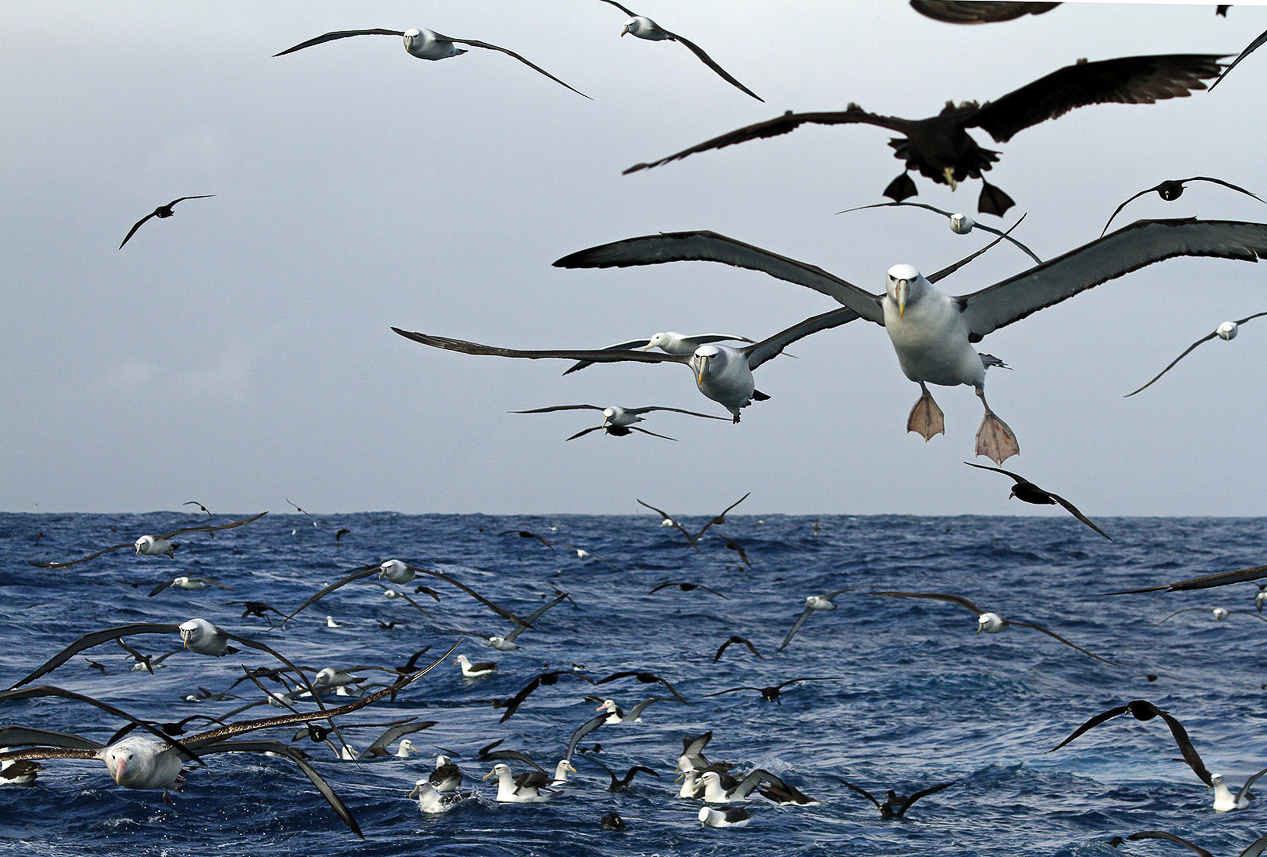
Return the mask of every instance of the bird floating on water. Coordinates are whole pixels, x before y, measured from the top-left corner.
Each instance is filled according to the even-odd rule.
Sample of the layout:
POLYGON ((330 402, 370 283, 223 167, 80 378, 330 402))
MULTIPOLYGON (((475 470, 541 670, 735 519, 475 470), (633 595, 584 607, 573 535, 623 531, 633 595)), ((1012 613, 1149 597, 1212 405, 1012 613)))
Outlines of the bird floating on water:
POLYGON ((720 828, 747 826, 750 820, 750 815, 747 809, 743 807, 729 807, 718 809, 705 806, 699 810, 698 817, 702 826, 720 828))
POLYGON ((1192 344, 1151 380, 1139 388, 1129 393, 1124 397, 1131 397, 1147 388, 1157 381, 1181 360, 1201 344, 1217 337, 1225 341, 1229 341, 1237 336, 1239 330, 1239 326, 1252 319, 1267 315, 1267 312, 1260 312, 1235 321, 1230 320, 1222 322, 1214 331, 1199 339, 1192 344))
POLYGON ((630 16, 621 31, 621 37, 628 34, 644 40, 661 41, 665 40, 678 42, 688 49, 700 60, 722 78, 743 92, 759 101, 763 100, 722 68, 707 54, 693 42, 662 27, 649 18, 639 15, 614 0, 602 0, 630 16))
MULTIPOLYGON (((165 205, 161 205, 152 212, 135 223, 131 228, 119 246, 119 250, 124 246, 142 225, 150 219, 156 217, 162 219, 174 217, 174 206, 180 202, 188 199, 209 198, 216 195, 212 194, 180 197, 165 205)), ((205 511, 205 507, 198 504, 205 511)))
POLYGON ((752 140, 783 135, 805 124, 872 124, 904 135, 889 141, 896 157, 905 162, 905 170, 884 189, 883 195, 899 202, 918 193, 907 171, 913 169, 937 183, 949 185, 953 189, 968 178, 980 178, 983 185, 978 202, 978 211, 1001 216, 1015 203, 1006 193, 985 181, 981 173, 990 170, 1000 153, 982 147, 966 132, 971 128, 984 128, 996 142, 1006 142, 1019 132, 1049 119, 1059 118, 1073 108, 1100 103, 1147 103, 1189 95, 1192 90, 1206 89, 1203 81, 1219 75, 1222 56, 1202 53, 1122 57, 1094 62, 1081 61, 1058 70, 990 102, 947 102, 941 113, 919 120, 870 113, 852 102, 845 111, 796 113, 790 110, 776 118, 737 129, 650 163, 638 163, 624 170, 625 174, 655 167, 698 153, 752 140))
POLYGON ((376 28, 372 29, 329 32, 291 47, 274 55, 279 57, 316 45, 343 38, 366 35, 386 35, 402 37, 405 49, 411 56, 426 60, 441 60, 467 53, 466 49, 457 47, 458 44, 492 50, 508 55, 579 95, 589 97, 515 52, 487 42, 449 37, 428 29, 417 28, 401 31, 376 28))
POLYGON ((838 775, 836 779, 853 791, 861 795, 871 802, 879 811, 882 820, 890 820, 896 818, 902 818, 912 804, 921 798, 941 791, 956 784, 954 781, 944 783, 920 790, 908 795, 899 795, 892 789, 886 790, 884 802, 880 802, 869 792, 863 788, 847 781, 838 775))
POLYGON ((976 439, 976 453, 999 463, 1020 451, 1013 431, 991 411, 984 394, 986 368, 1003 365, 996 357, 979 354, 973 346, 989 333, 1109 280, 1175 256, 1207 256, 1256 262, 1267 250, 1267 224, 1181 219, 1139 221, 974 293, 950 297, 932 286, 943 272, 925 277, 911 264, 897 264, 888 269, 885 293, 875 295, 821 269, 706 230, 635 237, 582 250, 554 262, 556 267, 593 268, 638 266, 677 261, 713 261, 761 272, 827 294, 860 317, 886 328, 904 374, 921 387, 922 394, 908 417, 907 429, 928 438, 945 431, 943 414, 928 392, 927 384, 974 387, 986 411, 976 439))

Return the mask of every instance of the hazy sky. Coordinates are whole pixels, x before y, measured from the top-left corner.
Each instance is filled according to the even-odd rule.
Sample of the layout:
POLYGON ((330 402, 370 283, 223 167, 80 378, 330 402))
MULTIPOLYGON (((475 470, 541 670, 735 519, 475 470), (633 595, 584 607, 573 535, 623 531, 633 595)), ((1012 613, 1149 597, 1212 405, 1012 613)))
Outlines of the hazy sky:
MULTIPOLYGON (((1218 19, 1211 5, 1071 4, 1019 22, 963 28, 923 19, 900 0, 639 2, 634 8, 693 40, 766 101, 763 105, 725 83, 679 45, 618 37, 625 16, 599 0, 439 0, 424 5, 382 2, 43 2, 0 5, 3 170, 0 433, 6 459, 0 510, 144 511, 197 499, 215 511, 287 510, 286 497, 313 511, 640 513, 635 496, 676 513, 714 512, 751 490, 744 512, 1026 514, 1005 477, 967 469, 982 408, 970 388, 935 388, 948 431, 928 443, 903 428, 919 388, 902 375, 884 330, 862 321, 813 336, 757 371, 757 386, 772 398, 747 409, 740 425, 660 413, 644 425, 678 441, 643 436, 564 438, 601 419, 587 412, 524 416, 507 411, 570 403, 674 406, 724 415, 676 364, 599 366, 561 378, 565 363, 473 357, 429 349, 392 334, 391 325, 511 347, 596 347, 661 330, 737 333, 758 339, 836 305, 823 295, 752 272, 698 262, 604 272, 553 269, 554 259, 595 244, 658 231, 709 229, 815 264, 877 293, 897 261, 932 271, 985 244, 980 234, 954 236, 939 217, 913 208, 833 214, 875 201, 900 168, 879 127, 809 127, 624 177, 620 170, 786 110, 864 109, 916 118, 938 112, 946 100, 991 100, 1077 59, 1177 52, 1236 54, 1267 26, 1267 8, 1239 5, 1218 19), (274 53, 329 30, 420 27, 512 48, 594 98, 586 100, 499 53, 478 50, 438 63, 411 58, 395 36, 350 38, 274 59, 274 53), (152 219, 119 251, 129 226, 157 205, 195 193, 169 220, 152 219)), ((1206 343, 1145 394, 1122 398, 1221 321, 1267 310, 1267 265, 1187 258, 1159 264, 1092 290, 988 336, 981 347, 1014 367, 988 377, 990 403, 1017 433, 1022 452, 1004 465, 1075 501, 1088 515, 1263 515, 1266 320, 1248 323, 1235 341, 1206 343)), ((988 178, 1017 200, 1005 223, 1029 212, 1015 235, 1047 259, 1094 239, 1121 200, 1164 179, 1212 175, 1263 194, 1267 50, 1249 58, 1213 92, 1147 106, 1089 106, 1022 132, 998 148, 1004 153, 988 178)), ((1171 204, 1149 194, 1118 216, 1267 220, 1267 205, 1199 183, 1171 204)), ((941 284, 952 293, 970 293, 1029 267, 1020 251, 1003 245, 941 284)), ((952 191, 919 178, 917 201, 974 213, 979 181, 952 191)))

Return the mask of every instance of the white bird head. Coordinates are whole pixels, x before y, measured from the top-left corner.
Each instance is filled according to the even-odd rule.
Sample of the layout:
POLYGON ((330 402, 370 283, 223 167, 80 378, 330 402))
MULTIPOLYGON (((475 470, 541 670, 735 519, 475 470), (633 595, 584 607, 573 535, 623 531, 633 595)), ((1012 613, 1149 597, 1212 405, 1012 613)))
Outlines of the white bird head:
POLYGON ((722 355, 721 349, 711 344, 700 345, 694 352, 690 364, 696 375, 697 385, 703 385, 705 376, 710 372, 710 364, 719 359, 722 355))
POLYGON ((512 774, 510 769, 505 763, 499 763, 494 766, 492 770, 481 779, 485 781, 493 777, 500 777, 504 776, 508 777, 512 774))
POLYGON ((154 541, 154 537, 149 535, 143 535, 134 542, 137 556, 143 551, 148 552, 153 547, 154 541))
POLYGON ((170 586, 182 588, 190 587, 190 578, 186 576, 176 576, 173 580, 170 586))
POLYGON ((386 577, 391 583, 403 584, 412 581, 416 575, 414 571, 408 564, 396 559, 392 559, 381 563, 378 578, 386 577))
POLYGON ((898 307, 900 318, 904 317, 904 311, 907 304, 912 303, 918 298, 927 283, 915 267, 908 264, 898 264, 891 267, 887 273, 886 294, 898 307))
POLYGON ((970 233, 976 223, 967 215, 963 213, 953 213, 949 219, 949 224, 952 231, 957 234, 966 234, 970 233))
POLYGON ((1233 321, 1225 321, 1216 328, 1216 334, 1225 341, 1229 341, 1237 336, 1238 330, 1238 325, 1233 321))
POLYGON ((425 787, 429 785, 429 782, 427 778, 421 778, 415 781, 415 785, 408 795, 411 798, 417 797, 420 791, 425 787))
POLYGON ((984 612, 978 616, 978 626, 977 633, 997 633, 1003 630, 1006 624, 1002 617, 997 614, 989 612, 984 612))
POLYGON ((617 706, 613 699, 609 698, 603 701, 595 710, 600 711, 614 712, 617 706))
POLYGON ((1219 607, 1215 607, 1212 611, 1214 619, 1220 621, 1226 619, 1229 614, 1225 608, 1219 607))
POLYGON ((410 753, 419 753, 410 739, 404 738, 399 743, 396 755, 400 757, 406 756, 410 753))

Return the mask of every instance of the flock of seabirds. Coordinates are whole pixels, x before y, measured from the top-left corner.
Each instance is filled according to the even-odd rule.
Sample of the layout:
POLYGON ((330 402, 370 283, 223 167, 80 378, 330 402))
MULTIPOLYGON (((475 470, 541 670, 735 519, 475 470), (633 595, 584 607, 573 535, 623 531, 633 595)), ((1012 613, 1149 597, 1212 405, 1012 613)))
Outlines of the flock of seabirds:
MULTIPOLYGON (((626 267, 696 260, 747 268, 824 293, 840 305, 758 341, 735 335, 662 332, 597 349, 514 350, 397 328, 395 333, 425 345, 469 354, 572 361, 568 374, 605 361, 674 362, 689 365, 699 390, 738 423, 743 408, 769 397, 756 389, 753 372, 800 338, 862 319, 885 327, 904 374, 921 389, 906 426, 928 439, 946 430, 928 386, 972 386, 985 411, 974 449, 998 465, 1021 450, 1014 434, 985 400, 986 370, 1006 364, 976 347, 989 333, 1109 280, 1180 255, 1254 261, 1267 254, 1267 224, 1190 218, 1140 221, 1107 231, 1129 202, 1150 192, 1174 201, 1190 182, 1208 182, 1263 201, 1250 190, 1210 175, 1165 180, 1126 199, 1109 217, 1101 237, 1045 262, 1006 232, 977 222, 966 214, 906 201, 918 192, 912 172, 938 184, 980 181, 979 213, 1001 217, 1015 202, 983 176, 1001 156, 968 133, 979 128, 1000 144, 1027 128, 1088 104, 1150 104, 1212 88, 1267 39, 1265 32, 1228 65, 1221 55, 1175 54, 1078 61, 984 104, 948 102, 940 115, 911 119, 873 114, 851 103, 844 111, 781 114, 625 170, 636 173, 719 148, 792 132, 803 124, 870 124, 889 129, 902 172, 882 191, 892 205, 918 206, 943 216, 957 234, 977 229, 998 235, 992 244, 943 270, 926 274, 905 263, 889 268, 884 294, 874 294, 813 265, 709 231, 648 234, 581 250, 554 262, 564 268, 626 267), (1035 266, 971 294, 947 295, 936 282, 1003 240, 1031 256, 1035 266)), ((525 617, 488 598, 450 574, 393 560, 362 565, 289 610, 256 601, 230 602, 277 630, 340 587, 366 580, 430 616, 414 595, 441 601, 451 595, 427 584, 411 593, 393 588, 425 580, 472 597, 512 629, 491 637, 448 627, 460 640, 437 659, 421 651, 401 667, 300 668, 284 654, 284 646, 228 631, 203 617, 179 623, 142 622, 86 632, 0 694, 0 703, 48 696, 97 707, 119 722, 118 731, 105 742, 13 722, 0 726, 0 784, 34 784, 47 759, 100 760, 119 787, 162 791, 179 788, 184 770, 204 766, 216 752, 267 753, 293 762, 351 831, 362 834, 353 813, 314 765, 312 745, 325 744, 344 760, 404 757, 417 750, 409 737, 435 723, 413 719, 394 723, 363 751, 356 753, 343 735, 357 725, 347 718, 384 698, 409 697, 412 684, 444 664, 464 635, 478 637, 496 651, 514 651, 519 637, 569 596, 561 591, 525 617), (250 668, 226 691, 200 690, 199 699, 225 699, 228 690, 248 682, 261 692, 257 700, 224 715, 163 723, 45 681, 78 655, 90 659, 98 646, 115 644, 151 673, 163 658, 138 651, 135 640, 178 636, 182 649, 217 659, 251 649, 265 665, 250 668), (265 703, 287 709, 285 714, 234 719, 265 703), (362 674, 371 670, 387 676, 376 691, 362 674), (218 725, 194 733, 194 719, 218 725)), ((483 780, 496 780, 496 802, 542 802, 565 790, 583 739, 603 725, 637 721, 650 704, 685 700, 668 677, 633 668, 600 678, 575 669, 554 669, 532 676, 515 696, 498 702, 509 720, 534 691, 564 679, 592 686, 595 715, 577 727, 553 770, 524 753, 489 745, 478 752, 483 780), (598 686, 625 679, 655 686, 656 693, 626 712, 598 686)), ((675 767, 680 797, 702 802, 697 819, 707 827, 748 825, 748 803, 755 795, 785 806, 818 802, 768 770, 740 772, 703 755, 712 733, 685 736, 675 767)), ((1247 806, 1250 787, 1267 769, 1252 775, 1234 794, 1219 774, 1208 771, 1182 722, 1146 700, 1133 700, 1092 716, 1054 749, 1121 715, 1164 724, 1194 776, 1214 791, 1213 809, 1222 813, 1247 806)), ((278 57, 346 38, 372 35, 400 37, 409 55, 440 61, 477 49, 500 52, 579 95, 585 94, 509 48, 425 30, 360 29, 326 33, 281 51, 278 57)), ((410 793, 422 813, 441 813, 478 800, 464 783, 476 774, 443 754, 410 793)), ((919 13, 955 24, 991 24, 1052 10, 1058 3, 910 1, 919 13)), ((1114 662, 1037 623, 1004 618, 957 594, 872 590, 868 596, 948 602, 976 614, 979 633, 999 633, 1010 627, 1035 631, 1106 665, 1114 662)), ((76 559, 32 562, 41 568, 62 569, 130 548, 138 556, 176 556, 177 536, 246 527, 266 513, 231 522, 187 527, 106 547, 76 559)), ((692 41, 612 0, 601 0, 629 16, 619 35, 679 43, 720 79, 750 98, 763 99, 692 41)), ((669 411, 718 420, 720 415, 656 406, 622 408, 573 403, 518 412, 601 411, 603 422, 575 433, 656 434, 636 425, 651 411, 669 411)), ((968 464, 1012 479, 1012 495, 1025 502, 1059 505, 1104 539, 1112 537, 1067 500, 1002 467, 968 464)), ((955 785, 941 782, 903 796, 887 790, 882 800, 860 784, 840 781, 875 806, 883 819, 903 818, 916 801, 955 785)), ((1201 589, 1267 578, 1267 566, 1213 574, 1134 591, 1201 589)), ((835 609, 834 599, 854 587, 809 596, 777 650, 785 649, 816 612, 835 609)), ((1239 326, 1267 312, 1222 323, 1130 396, 1143 391, 1205 340, 1234 338, 1239 326)), ((802 675, 768 687, 737 686, 709 696, 752 690, 776 705, 786 686, 834 678, 802 675)), ((120 251, 151 218, 170 219, 179 203, 214 196, 196 193, 161 205, 129 228, 120 251)), ((151 590, 227 588, 212 578, 178 575, 151 590)), ((693 547, 738 501, 694 533, 646 502, 693 547)), ((471 680, 495 673, 499 665, 457 655, 453 662, 471 680)), ((621 774, 592 759, 611 774, 611 791, 628 788, 636 775, 660 775, 643 765, 621 774)), ((1166 839, 1206 855, 1203 848, 1164 831, 1138 831, 1125 839, 1166 839)), ((670 580, 652 590, 675 588, 727 597, 695 582, 670 580)), ((750 640, 734 634, 715 653, 718 661, 732 644, 764 657, 750 640)), ((506 534, 592 554, 526 530, 506 534)), ((625 822, 614 812, 601 818, 603 828, 623 829, 625 822)), ((1242 852, 1253 857, 1267 849, 1262 836, 1242 852)), ((723 538, 742 562, 751 565, 741 545, 723 538)))

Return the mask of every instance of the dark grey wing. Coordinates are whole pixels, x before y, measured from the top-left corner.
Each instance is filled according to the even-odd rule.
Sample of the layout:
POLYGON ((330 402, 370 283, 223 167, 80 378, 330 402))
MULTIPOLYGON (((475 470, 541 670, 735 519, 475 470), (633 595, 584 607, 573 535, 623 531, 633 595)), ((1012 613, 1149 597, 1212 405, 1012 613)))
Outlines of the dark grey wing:
POLYGON ((171 587, 172 583, 171 581, 165 581, 158 584, 148 593, 148 597, 154 597, 161 592, 171 587))
POLYGON ((1267 42, 1267 31, 1261 34, 1244 49, 1221 73, 1218 78, 1210 86, 1210 91, 1242 60, 1255 50, 1267 42))
POLYGON ((695 538, 679 523, 669 515, 661 510, 636 498, 636 502, 660 514, 663 520, 670 521, 673 526, 686 537, 691 546, 699 550, 695 542, 695 538))
POLYGON ((751 690, 759 692, 763 689, 753 686, 737 686, 739 687, 730 688, 715 692, 702 695, 705 698, 714 697, 744 690, 751 690))
POLYGON ((1077 519, 1110 541, 1114 539, 1077 509, 1073 504, 1056 494, 1047 492, 1050 497, 1055 500, 1071 514, 1077 519))
POLYGON ((375 564, 362 566, 352 570, 349 574, 317 591, 297 608, 281 620, 283 624, 308 607, 324 598, 328 594, 348 583, 371 576, 380 569, 380 565, 375 564))
POLYGON ((157 210, 147 215, 135 223, 131 228, 119 246, 120 250, 142 225, 157 214, 157 210))
POLYGON ((681 36, 666 30, 665 33, 688 49, 700 60, 726 81, 755 99, 764 103, 764 99, 761 98, 727 72, 719 65, 705 52, 694 43, 681 36))
POLYGON ((354 36, 369 35, 392 35, 400 37, 404 36, 405 32, 378 28, 361 30, 337 31, 330 32, 306 41, 272 56, 276 57, 288 54, 316 45, 335 40, 354 36))
POLYGON ((873 591, 866 594, 892 597, 913 598, 937 600, 958 604, 968 609, 978 616, 985 612, 969 600, 961 596, 942 593, 922 593, 887 591, 873 591))
POLYGON ((573 92, 586 98, 590 97, 551 74, 514 51, 489 43, 477 40, 467 40, 454 38, 435 33, 436 39, 497 51, 507 55, 517 60, 573 92))
MULTIPOLYGON (((1042 260, 1025 245, 1014 238, 1009 234, 986 224, 974 223, 974 228, 979 229, 1000 236, 1001 238, 1010 242, 1027 254, 1037 264, 1041 264, 1042 260)), ((1013 229, 1020 222, 1018 219, 1017 224, 1013 224, 1013 229)))
POLYGON ((985 246, 963 258, 931 274, 927 275, 926 279, 931 283, 935 283, 952 273, 991 249, 1003 240, 1010 237, 1010 232, 1018 227, 1027 215, 1023 214, 1006 232, 998 233, 1000 237, 996 238, 985 246))
POLYGON ((871 124, 902 132, 911 124, 900 118, 881 116, 864 111, 852 104, 848 110, 841 112, 823 112, 795 113, 788 111, 776 118, 740 128, 713 138, 653 162, 636 164, 624 170, 623 174, 660 166, 696 153, 721 148, 746 141, 773 137, 788 133, 805 124, 871 124))
POLYGON ((671 701, 671 697, 651 697, 636 704, 623 718, 626 722, 632 722, 638 720, 647 707, 656 702, 661 701, 671 701))
POLYGON ((860 317, 858 313, 847 307, 841 307, 802 321, 760 342, 745 347, 743 351, 747 356, 750 370, 754 370, 765 362, 780 354, 787 345, 814 333, 846 324, 860 317))
POLYGON ((147 730, 166 744, 177 751, 183 760, 202 762, 197 753, 150 722, 139 719, 117 707, 89 696, 54 686, 41 685, 19 689, 11 689, 0 692, 0 702, 50 696, 62 697, 86 703, 147 730))
POLYGON ((307 761, 303 752, 295 748, 277 742, 265 741, 240 741, 238 742, 222 742, 205 747, 204 752, 255 752, 284 757, 295 763, 331 806, 342 821, 355 833, 363 839, 363 835, 349 808, 320 775, 307 761))
POLYGON ((1204 80, 1219 75, 1221 54, 1165 54, 1116 58, 1095 62, 1080 62, 1062 68, 983 106, 965 123, 965 127, 982 127, 998 142, 1005 142, 1021 130, 1060 116, 1074 108, 1100 103, 1152 103, 1159 100, 1188 96, 1191 91, 1205 89, 1204 80))
POLYGON ((84 634, 74 642, 35 670, 12 685, 13 689, 28 683, 52 671, 82 651, 105 642, 122 637, 137 634, 154 633, 175 634, 179 633, 179 624, 144 623, 134 623, 84 634))
POLYGON ((717 420, 730 421, 730 417, 722 417, 695 412, 683 409, 664 406, 647 406, 639 408, 629 408, 625 411, 629 413, 640 414, 652 411, 661 411, 672 412, 717 420))
MULTIPOLYGON (((599 350, 634 350, 643 348, 649 346, 650 340, 645 339, 633 340, 608 346, 599 350)), ((593 361, 579 361, 564 371, 564 375, 580 370, 592 365, 593 361)))
POLYGON ((1267 768, 1260 770, 1247 779, 1236 795, 1236 803, 1240 804, 1243 798, 1248 800, 1249 794, 1249 789, 1263 774, 1267 773, 1267 768))
POLYGON ((25 750, 13 750, 0 753, 0 761, 8 761, 59 758, 97 759, 98 750, 54 747, 33 747, 25 750))
POLYGON ((1161 185, 1143 190, 1130 197, 1118 206, 1107 221, 1102 233, 1101 238, 1106 233, 1108 227, 1112 221, 1123 208, 1132 201, 1149 193, 1158 191, 1161 185))
POLYGON ((880 808, 880 802, 866 790, 859 786, 852 784, 843 778, 838 776, 833 777, 853 791, 861 795, 873 804, 876 808, 880 808))
POLYGON ((614 0, 601 0, 619 9, 627 15, 631 17, 636 17, 636 13, 614 0))
POLYGON ((507 759, 513 759, 530 765, 543 774, 547 773, 543 767, 525 753, 515 750, 490 750, 489 748, 501 743, 500 739, 479 751, 478 755, 481 760, 496 761, 507 759))
POLYGON ((962 462, 965 464, 979 469, 983 469, 1000 473, 1011 477, 1017 483, 1029 481, 1010 471, 997 467, 982 465, 970 462, 962 462))
POLYGON ((797 618, 782 643, 778 646, 777 650, 781 651, 789 644, 791 640, 804 624, 812 612, 815 612, 813 608, 807 606, 797 618))
POLYGON ((570 738, 564 758, 570 761, 574 754, 576 747, 583 738, 590 733, 604 724, 608 716, 608 712, 604 711, 584 723, 575 730, 570 738))
POLYGON ((508 700, 505 706, 506 710, 498 722, 503 723, 507 721, 517 710, 532 692, 540 686, 541 676, 536 676, 524 687, 519 690, 513 697, 508 700))
POLYGON ((1188 840, 1171 833, 1162 831, 1141 831, 1124 837, 1129 840, 1160 839, 1180 844, 1192 850, 1202 857, 1214 857, 1211 853, 1188 840))
POLYGON ((84 557, 70 561, 62 562, 36 561, 28 561, 30 565, 40 568, 51 569, 58 569, 68 567, 80 563, 88 561, 109 552, 134 546, 134 543, 125 543, 106 548, 84 557))
POLYGON ((956 24, 976 24, 1009 21, 1028 15, 1042 14, 1060 5, 1060 2, 1007 2, 972 0, 910 0, 910 6, 922 15, 941 22, 956 24))
POLYGON ((1209 787, 1212 783, 1212 777, 1192 743, 1184 727, 1177 718, 1164 711, 1152 706, 1155 711, 1167 724, 1179 748, 1184 759, 1201 781, 1209 787))
MULTIPOLYGON (((1131 393, 1126 394, 1126 398, 1132 396, 1150 386, 1194 349, 1201 344, 1216 337, 1218 332, 1216 330, 1198 340, 1191 345, 1149 382, 1131 393)), ((1233 322, 1238 325, 1245 323, 1251 319, 1267 315, 1267 311, 1263 313, 1257 313, 1240 320, 1233 322)))
POLYGON ((14 746, 35 745, 73 749, 82 749, 94 751, 101 749, 106 745, 73 734, 54 732, 35 728, 16 726, 0 727, 0 746, 14 746))
POLYGON ((429 346, 468 354, 532 359, 557 358, 595 362, 615 362, 628 361, 653 363, 660 362, 688 363, 691 355, 671 355, 660 352, 621 350, 519 350, 483 345, 468 341, 407 331, 393 327, 393 331, 406 338, 429 346))
POLYGON ((882 295, 874 295, 822 269, 710 231, 704 230, 642 236, 588 248, 563 257, 553 263, 555 267, 580 268, 629 267, 679 261, 712 261, 766 273, 776 278, 807 287, 831 297, 868 320, 883 325, 882 295))
POLYGON ((1187 348, 1177 357, 1173 360, 1160 372, 1144 385, 1123 397, 1131 397, 1147 388, 1158 380, 1186 356, 1201 344, 1217 337, 1217 331, 1214 331, 1199 339, 1193 343, 1187 348))
POLYGON ((907 809, 915 802, 921 798, 938 792, 956 784, 952 781, 924 789, 907 796, 895 813, 896 817, 903 817, 907 809))
POLYGON ((1177 582, 1144 589, 1110 593, 1108 594, 1131 594, 1162 589, 1170 591, 1182 591, 1202 589, 1242 582, 1257 580, 1267 576, 1267 565, 1263 565, 1229 572, 1219 572, 1200 576, 1177 582))
POLYGON ((835 214, 849 213, 854 211, 871 209, 877 207, 891 207, 895 206, 912 207, 920 207, 948 217, 954 216, 952 212, 942 210, 928 204, 919 202, 895 201, 889 201, 889 202, 865 205, 839 211, 835 214))
POLYGON ((1128 705, 1117 706, 1090 718, 1067 737, 1048 752, 1053 752, 1061 748, 1089 730, 1114 717, 1125 713, 1130 709, 1128 705))
POLYGON ((495 613, 519 625, 527 626, 531 624, 507 609, 486 598, 446 573, 436 570, 426 569, 410 566, 416 573, 434 576, 456 587, 482 603, 495 613))
POLYGON ((221 525, 207 525, 203 526, 182 528, 171 532, 160 535, 159 538, 167 539, 179 534, 191 532, 210 532, 228 529, 236 528, 252 522, 268 514, 269 512, 265 511, 241 520, 221 525))
POLYGON ((1203 181, 1217 184, 1250 196, 1261 202, 1265 202, 1259 196, 1244 188, 1214 177, 1202 176, 1195 176, 1182 180, 1182 183, 1197 181, 1203 181))
POLYGON ((574 405, 568 405, 552 406, 534 409, 524 410, 512 411, 509 413, 526 414, 546 413, 558 411, 588 409, 602 411, 604 407, 588 404, 578 404, 574 405))
POLYGON ((405 735, 413 734, 436 725, 438 721, 414 721, 392 726, 383 732, 367 749, 366 753, 376 748, 385 749, 393 742, 405 735))
POLYGON ((1267 252, 1267 224, 1232 221, 1202 221, 1193 219, 1139 221, 973 294, 958 298, 974 342, 991 332, 1102 283, 1151 264, 1179 256, 1204 256, 1255 262, 1267 252))
POLYGON ((1074 649, 1094 659, 1113 666, 1121 666, 1114 662, 1103 657, 1097 655, 1075 644, 1058 634, 1044 627, 1033 623, 1011 620, 1006 620, 1008 624, 1032 629, 1041 632, 1074 649))
POLYGON ((1239 857, 1260 857, 1267 848, 1267 835, 1259 837, 1242 851, 1239 857))
POLYGON ((510 632, 502 637, 506 641, 511 642, 520 635, 527 626, 531 626, 542 615, 547 611, 561 602, 566 599, 570 600, 567 592, 559 592, 556 597, 539 607, 527 616, 525 621, 528 625, 518 625, 510 632))
POLYGON ((666 439, 672 441, 676 441, 676 439, 666 435, 656 433, 646 429, 635 426, 628 426, 627 428, 631 431, 643 433, 663 439, 666 439))
POLYGON ((210 198, 216 196, 213 194, 209 194, 207 195, 196 195, 180 197, 168 203, 167 208, 171 208, 182 201, 199 198, 210 198))
POLYGON ((1161 624, 1178 615, 1185 612, 1198 611, 1208 611, 1212 608, 1204 607, 1189 607, 1185 608, 1182 608, 1171 613, 1159 620, 1156 624, 1161 624))

